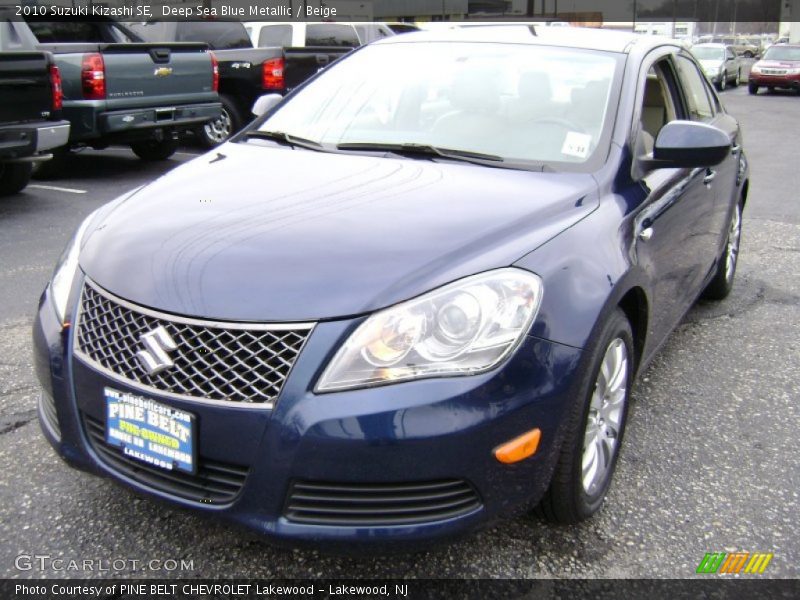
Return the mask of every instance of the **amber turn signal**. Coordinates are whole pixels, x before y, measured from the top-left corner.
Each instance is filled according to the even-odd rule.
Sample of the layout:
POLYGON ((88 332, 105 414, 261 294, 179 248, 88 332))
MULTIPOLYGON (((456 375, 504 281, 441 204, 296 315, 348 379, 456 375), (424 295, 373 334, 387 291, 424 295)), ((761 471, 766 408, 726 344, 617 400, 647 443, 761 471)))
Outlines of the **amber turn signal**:
POLYGON ((537 428, 523 434, 512 440, 501 445, 494 450, 494 456, 500 462, 506 464, 513 464, 531 456, 537 451, 541 435, 541 430, 537 428))

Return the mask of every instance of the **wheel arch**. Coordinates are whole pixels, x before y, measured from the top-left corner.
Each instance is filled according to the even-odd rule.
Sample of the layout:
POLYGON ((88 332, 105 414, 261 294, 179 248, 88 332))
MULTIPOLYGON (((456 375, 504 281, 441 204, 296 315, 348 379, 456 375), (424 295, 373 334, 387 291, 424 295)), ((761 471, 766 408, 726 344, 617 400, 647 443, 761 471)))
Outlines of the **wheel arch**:
POLYGON ((745 206, 747 201, 749 190, 749 178, 744 180, 742 184, 741 198, 742 206, 743 207, 745 206))
POLYGON ((633 335, 635 358, 635 371, 638 369, 644 355, 644 351, 647 338, 649 315, 649 304, 647 296, 644 290, 641 286, 637 285, 632 287, 622 296, 617 305, 623 312, 630 323, 633 335))

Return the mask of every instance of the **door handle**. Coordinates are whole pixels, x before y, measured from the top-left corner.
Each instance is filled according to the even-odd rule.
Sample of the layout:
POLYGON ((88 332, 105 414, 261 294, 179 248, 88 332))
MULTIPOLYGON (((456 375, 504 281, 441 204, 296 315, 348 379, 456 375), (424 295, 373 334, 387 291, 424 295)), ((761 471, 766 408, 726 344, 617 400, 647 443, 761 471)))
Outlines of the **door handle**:
POLYGON ((709 169, 706 174, 703 180, 703 183, 708 186, 710 186, 716 176, 716 171, 709 169))

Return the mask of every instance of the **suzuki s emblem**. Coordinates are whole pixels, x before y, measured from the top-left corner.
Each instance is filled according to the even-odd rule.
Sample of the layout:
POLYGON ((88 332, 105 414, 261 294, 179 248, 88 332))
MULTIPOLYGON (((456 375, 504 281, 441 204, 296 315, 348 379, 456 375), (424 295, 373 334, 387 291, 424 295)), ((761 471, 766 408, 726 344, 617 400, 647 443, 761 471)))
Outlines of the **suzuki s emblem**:
POLYGON ((167 331, 162 325, 146 333, 141 335, 140 340, 145 349, 137 352, 136 356, 148 375, 154 375, 175 365, 168 353, 177 349, 177 345, 167 331))
POLYGON ((164 77, 168 76, 172 74, 173 70, 171 67, 159 67, 161 68, 156 68, 154 71, 154 76, 157 77, 164 77))

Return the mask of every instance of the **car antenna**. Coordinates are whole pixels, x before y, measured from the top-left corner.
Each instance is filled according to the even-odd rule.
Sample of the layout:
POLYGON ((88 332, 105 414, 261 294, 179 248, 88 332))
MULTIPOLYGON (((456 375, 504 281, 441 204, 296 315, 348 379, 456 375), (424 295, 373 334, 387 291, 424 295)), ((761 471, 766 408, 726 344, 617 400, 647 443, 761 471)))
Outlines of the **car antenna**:
POLYGON ((227 156, 219 152, 217 152, 215 158, 208 162, 210 164, 223 160, 227 158, 227 156))
POLYGON ((529 25, 528 28, 533 36, 537 36, 535 25, 529 25))

